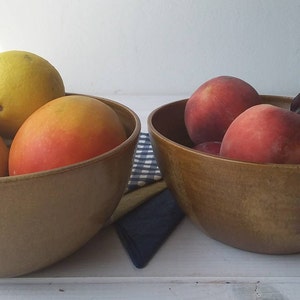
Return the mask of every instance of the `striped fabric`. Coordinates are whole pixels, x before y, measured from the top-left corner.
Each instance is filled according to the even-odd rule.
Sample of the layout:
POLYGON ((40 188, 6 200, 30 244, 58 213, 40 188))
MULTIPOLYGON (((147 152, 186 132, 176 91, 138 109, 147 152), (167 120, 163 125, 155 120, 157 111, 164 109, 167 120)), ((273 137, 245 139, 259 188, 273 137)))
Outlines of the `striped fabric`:
POLYGON ((129 192, 162 179, 162 176, 157 164, 153 151, 152 147, 148 133, 140 133, 139 139, 137 145, 134 157, 132 172, 128 184, 126 192, 129 192))

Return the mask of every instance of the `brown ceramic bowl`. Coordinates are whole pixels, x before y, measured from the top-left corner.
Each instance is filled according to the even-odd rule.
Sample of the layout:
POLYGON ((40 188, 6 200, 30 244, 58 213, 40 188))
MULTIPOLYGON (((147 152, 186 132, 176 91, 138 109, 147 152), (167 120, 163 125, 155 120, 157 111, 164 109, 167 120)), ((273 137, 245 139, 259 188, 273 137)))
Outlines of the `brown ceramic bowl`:
MULTIPOLYGON (((300 165, 268 164, 259 164, 236 161, 198 152, 188 147, 192 145, 185 128, 184 121, 184 111, 186 100, 182 100, 165 105, 152 112, 148 119, 148 127, 155 154, 164 179, 187 216, 209 236, 224 243, 241 249, 260 253, 277 254, 287 254, 300 252, 300 165)), ((275 96, 262 96, 263 102, 289 108, 291 98, 275 96)))
POLYGON ((128 138, 121 145, 106 153, 88 160, 68 166, 51 170, 24 175, 0 178, 0 277, 11 277, 31 272, 47 266, 69 255, 82 246, 99 231, 112 214, 119 202, 127 185, 131 170, 134 152, 140 130, 140 122, 136 114, 126 107, 114 101, 98 98, 110 106, 116 111, 125 127, 128 138))

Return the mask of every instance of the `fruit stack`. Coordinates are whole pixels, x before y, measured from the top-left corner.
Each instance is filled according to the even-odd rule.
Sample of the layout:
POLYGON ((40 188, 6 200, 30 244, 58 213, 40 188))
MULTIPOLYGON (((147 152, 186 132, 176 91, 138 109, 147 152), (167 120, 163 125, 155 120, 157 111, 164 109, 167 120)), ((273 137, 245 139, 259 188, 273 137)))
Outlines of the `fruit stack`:
POLYGON ((300 163, 300 131, 295 129, 300 126, 300 116, 296 113, 299 106, 299 96, 295 98, 291 104, 290 109, 281 108, 271 104, 262 103, 261 98, 255 88, 246 82, 238 78, 230 76, 220 76, 211 79, 200 86, 191 96, 188 100, 186 105, 184 117, 186 128, 190 137, 194 144, 194 149, 227 158, 242 161, 258 163, 295 164, 300 163))
POLYGON ((43 58, 35 54, 24 51, 13 50, 0 53, 0 176, 10 176, 30 173, 47 170, 72 164, 100 155, 116 147, 126 139, 125 129, 116 113, 111 107, 99 100, 92 97, 79 95, 66 95, 63 80, 56 68, 43 58))

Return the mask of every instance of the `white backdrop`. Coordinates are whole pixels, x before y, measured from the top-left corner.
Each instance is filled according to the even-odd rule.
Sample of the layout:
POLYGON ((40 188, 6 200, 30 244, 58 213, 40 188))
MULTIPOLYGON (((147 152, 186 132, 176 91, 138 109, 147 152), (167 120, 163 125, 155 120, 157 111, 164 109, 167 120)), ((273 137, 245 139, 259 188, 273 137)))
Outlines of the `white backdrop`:
POLYGON ((231 75, 239 77, 249 82, 262 94, 296 95, 300 90, 300 1, 294 0, 112 0, 0 0, 0 51, 18 49, 31 51, 49 60, 61 73, 68 91, 98 95, 108 95, 139 94, 144 95, 167 94, 184 94, 189 95, 202 83, 208 79, 220 75, 231 75))

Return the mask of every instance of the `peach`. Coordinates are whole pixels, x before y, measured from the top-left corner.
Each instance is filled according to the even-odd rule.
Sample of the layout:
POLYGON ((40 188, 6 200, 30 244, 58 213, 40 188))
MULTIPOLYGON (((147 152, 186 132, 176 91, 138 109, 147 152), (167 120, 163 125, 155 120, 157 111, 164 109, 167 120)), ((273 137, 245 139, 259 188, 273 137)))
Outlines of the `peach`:
POLYGON ((300 163, 300 130, 300 115, 283 108, 268 104, 261 104, 248 109, 236 118, 229 127, 222 141, 220 152, 221 156, 237 160, 260 163, 289 163, 293 164, 300 163))
POLYGON ((221 142, 216 141, 213 141, 209 142, 205 142, 198 144, 192 148, 198 151, 204 152, 210 154, 219 155, 221 144, 221 142))
POLYGON ((112 149, 120 144, 126 139, 126 135, 124 127, 115 111, 105 103, 91 97, 76 95, 71 95, 58 98, 47 103, 33 113, 22 125, 18 131, 12 142, 9 157, 9 175, 16 175, 52 169, 76 163, 96 156, 104 153, 112 149))
POLYGON ((191 96, 187 101, 184 116, 185 123, 189 136, 195 145, 203 142, 212 141, 221 141, 227 129, 231 123, 241 112, 254 105, 260 104, 261 102, 259 95, 255 89, 248 83, 238 78, 230 76, 220 76, 209 80, 200 86, 191 96))

